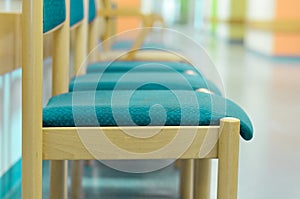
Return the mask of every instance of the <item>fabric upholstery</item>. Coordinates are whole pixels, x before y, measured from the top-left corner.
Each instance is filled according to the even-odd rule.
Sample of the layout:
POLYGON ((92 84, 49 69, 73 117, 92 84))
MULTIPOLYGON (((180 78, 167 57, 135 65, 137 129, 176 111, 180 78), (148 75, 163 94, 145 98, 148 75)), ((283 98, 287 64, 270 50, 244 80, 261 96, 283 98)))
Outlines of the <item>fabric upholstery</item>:
POLYGON ((84 15, 84 7, 83 0, 71 0, 70 3, 70 25, 71 27, 76 24, 80 22, 82 19, 83 21, 84 15))
POLYGON ((43 127, 61 127, 84 126, 133 126, 131 125, 145 126, 149 125, 154 126, 173 126, 218 125, 221 118, 226 117, 234 117, 241 120, 241 128, 240 134, 246 140, 250 140, 253 136, 253 128, 250 120, 246 113, 235 103, 220 96, 190 91, 172 91, 168 90, 152 91, 137 90, 132 93, 131 91, 110 91, 106 90, 93 92, 89 91, 73 92, 52 97, 43 111, 43 127))
MULTIPOLYGON (((132 47, 134 40, 118 40, 112 44, 111 49, 114 50, 123 50, 130 49, 132 47)), ((163 49, 168 49, 167 47, 161 44, 157 43, 153 43, 147 42, 149 43, 144 43, 141 48, 144 50, 150 50, 158 49, 156 50, 163 49)))
POLYGON ((49 31, 61 24, 65 21, 66 17, 65 5, 65 1, 63 0, 44 0, 43 5, 43 31, 44 33, 49 31))
POLYGON ((191 75, 183 74, 176 72, 168 72, 163 73, 157 72, 131 72, 125 73, 121 72, 109 73, 105 72, 103 73, 92 73, 85 75, 79 76, 73 79, 70 84, 69 89, 71 91, 96 90, 114 90, 112 89, 121 90, 185 90, 189 90, 206 89, 216 94, 221 95, 220 90, 210 81, 206 80, 200 75, 191 75))
POLYGON ((96 4, 95 0, 89 0, 89 14, 88 21, 89 23, 93 21, 96 17, 97 16, 96 13, 96 4))
POLYGON ((186 63, 180 62, 175 62, 153 61, 149 62, 145 61, 117 61, 113 62, 103 61, 104 62, 99 62, 91 63, 87 68, 87 73, 93 73, 97 72, 100 73, 105 71, 106 72, 126 72, 132 70, 136 71, 149 72, 170 72, 170 68, 176 71, 184 73, 187 72, 194 72, 198 74, 201 74, 191 65, 186 63))

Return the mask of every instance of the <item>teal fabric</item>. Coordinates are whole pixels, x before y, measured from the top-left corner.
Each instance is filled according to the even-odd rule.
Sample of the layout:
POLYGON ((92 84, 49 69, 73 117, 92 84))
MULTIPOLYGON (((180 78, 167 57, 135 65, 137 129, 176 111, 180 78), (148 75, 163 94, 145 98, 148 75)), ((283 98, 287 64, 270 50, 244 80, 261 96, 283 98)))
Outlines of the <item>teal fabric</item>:
POLYGON ((192 65, 182 62, 176 62, 158 61, 154 61, 148 62, 150 61, 116 61, 112 62, 104 61, 103 62, 99 62, 91 63, 87 68, 87 73, 93 73, 97 72, 100 73, 105 71, 106 72, 127 72, 131 70, 137 71, 148 72, 170 72, 170 68, 174 70, 175 71, 183 73, 187 71, 192 71, 198 74, 200 74, 192 65))
POLYGON ((89 0, 89 12, 88 21, 89 23, 93 21, 96 17, 97 16, 96 13, 96 4, 95 0, 89 0))
POLYGON ((176 72, 161 73, 159 72, 126 72, 128 73, 118 72, 110 73, 104 72, 106 73, 92 73, 85 75, 79 76, 73 79, 70 84, 69 89, 71 91, 96 90, 114 90, 112 89, 121 90, 185 90, 196 90, 200 88, 204 88, 209 90, 216 94, 221 95, 220 90, 211 82, 207 80, 200 75, 191 75, 183 74, 176 72))
POLYGON ((82 20, 83 20, 84 16, 84 7, 83 0, 71 0, 70 3, 70 26, 72 26, 76 24, 82 20))
POLYGON ((44 33, 49 31, 61 24, 65 21, 66 16, 65 5, 65 1, 63 0, 44 0, 43 5, 43 31, 44 33))
MULTIPOLYGON (((114 42, 111 47, 112 50, 119 50, 130 49, 132 47, 133 43, 134 40, 119 40, 115 42, 114 42)), ((162 50, 168 49, 167 47, 161 44, 157 43, 144 43, 141 48, 144 50, 151 50, 155 49, 159 50, 160 49, 164 49, 162 50)))
POLYGON ((172 91, 168 90, 152 91, 137 90, 133 92, 129 91, 105 91, 99 91, 93 92, 89 91, 73 92, 52 97, 43 111, 43 127, 61 127, 84 126, 130 126, 134 125, 143 126, 173 126, 218 125, 221 118, 226 117, 234 117, 241 119, 241 136, 246 140, 250 140, 253 136, 253 128, 250 120, 246 113, 235 103, 218 95, 213 95, 191 91, 172 91))

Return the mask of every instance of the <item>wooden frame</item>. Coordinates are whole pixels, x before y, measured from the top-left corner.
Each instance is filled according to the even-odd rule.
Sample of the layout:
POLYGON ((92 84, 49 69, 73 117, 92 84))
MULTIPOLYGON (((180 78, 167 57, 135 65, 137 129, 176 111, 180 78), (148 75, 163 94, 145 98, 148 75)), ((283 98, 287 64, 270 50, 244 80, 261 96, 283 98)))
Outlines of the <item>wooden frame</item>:
MULTIPOLYGON (((98 54, 98 59, 103 61, 108 60, 129 60, 146 61, 144 60, 153 61, 173 61, 177 62, 179 61, 184 62, 187 60, 183 57, 179 56, 175 53, 173 53, 161 50, 148 50, 146 51, 140 50, 143 44, 146 37, 150 32, 155 22, 159 21, 162 25, 162 27, 166 27, 164 20, 160 15, 152 13, 150 14, 143 14, 140 10, 132 9, 120 9, 112 10, 110 6, 110 0, 98 0, 98 6, 97 17, 104 17, 104 25, 105 31, 102 38, 103 42, 103 53, 98 54), (110 49, 111 43, 109 38, 113 36, 112 27, 112 17, 136 17, 141 19, 143 26, 139 34, 131 47, 128 52, 120 51, 111 51, 110 49), (103 6, 104 7, 100 7, 101 1, 103 6)), ((95 33, 90 32, 88 33, 94 35, 95 33)))
MULTIPOLYGON (((47 159, 52 160, 51 168, 52 172, 51 177, 51 185, 50 198, 59 198, 63 199, 67 198, 67 164, 66 160, 95 159, 86 149, 78 137, 76 130, 87 131, 93 131, 101 129, 110 138, 120 143, 122 132, 119 127, 100 127, 96 128, 86 127, 77 128, 73 127, 57 128, 42 128, 42 75, 43 55, 42 51, 43 47, 43 0, 23 0, 23 7, 22 22, 23 26, 22 37, 23 41, 22 52, 22 64, 23 68, 22 77, 22 132, 22 156, 23 160, 22 165, 22 199, 42 199, 42 160, 47 159), (119 136, 115 136, 116 131, 119 136)), ((219 162, 218 169, 218 199, 235 199, 237 195, 238 160, 239 142, 239 133, 240 125, 239 120, 232 118, 225 118, 220 120, 220 126, 188 127, 162 127, 163 129, 159 134, 161 141, 166 140, 180 130, 196 130, 196 138, 186 152, 178 158, 185 162, 184 173, 189 181, 190 186, 182 186, 183 199, 188 199, 193 197, 193 176, 197 183, 197 187, 203 184, 209 185, 209 177, 201 178, 202 172, 193 175, 193 167, 198 168, 197 164, 202 164, 204 169, 209 169, 209 165, 204 158, 218 158, 219 162), (213 134, 212 139, 216 141, 214 146, 210 152, 194 165, 194 159, 200 159, 198 154, 208 132, 213 134)), ((68 92, 68 79, 69 55, 69 18, 67 17, 65 23, 53 32, 53 95, 68 92)), ((166 152, 155 156, 151 156, 137 157, 118 154, 115 159, 161 159, 176 158, 166 152)), ((150 127, 126 127, 147 133, 150 127)), ((96 158, 104 159, 111 159, 112 155, 103 153, 96 158)), ((137 145, 130 147, 137 152, 141 148, 137 145)), ((152 142, 154 147, 159 147, 160 142, 152 142)), ((202 197, 201 194, 195 194, 195 197, 202 197)), ((67 13, 69 13, 69 6, 67 7, 67 13)), ((66 1, 68 6, 69 0, 66 1)))

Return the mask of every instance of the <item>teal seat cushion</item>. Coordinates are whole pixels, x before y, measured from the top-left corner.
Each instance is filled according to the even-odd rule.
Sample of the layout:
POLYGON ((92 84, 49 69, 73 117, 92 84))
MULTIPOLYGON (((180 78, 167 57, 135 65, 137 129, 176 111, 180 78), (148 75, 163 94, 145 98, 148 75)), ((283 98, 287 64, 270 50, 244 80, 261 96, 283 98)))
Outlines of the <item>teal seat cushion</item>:
POLYGON ((121 90, 194 90, 205 89, 216 94, 221 95, 220 91, 212 82, 207 80, 200 75, 191 75, 179 73, 175 71, 171 71, 167 73, 153 72, 131 72, 125 73, 121 72, 107 73, 109 72, 99 73, 92 73, 76 77, 71 82, 69 86, 70 91, 97 90, 114 90, 112 89, 121 90))
POLYGON ((191 91, 172 91, 168 90, 152 91, 139 90, 133 91, 105 91, 88 91, 74 92, 58 95, 51 98, 47 105, 43 110, 43 127, 64 127, 85 126, 89 127, 96 126, 154 126, 187 126, 218 125, 221 118, 226 117, 234 117, 240 119, 241 123, 240 132, 241 136, 246 140, 250 140, 253 136, 253 128, 250 120, 246 113, 235 103, 218 95, 213 95, 191 91))
POLYGON ((71 0, 70 3, 70 26, 72 26, 78 23, 83 20, 84 16, 84 7, 83 0, 71 0))
POLYGON ((44 33, 49 31, 61 24, 65 21, 66 16, 65 5, 65 1, 63 0, 44 0, 43 3, 43 31, 44 33))
MULTIPOLYGON (((130 49, 132 47, 134 40, 118 40, 112 44, 111 49, 114 50, 121 50, 130 49)), ((168 49, 167 47, 161 44, 157 43, 153 43, 147 42, 148 43, 144 43, 141 48, 144 50, 149 50, 158 49, 156 50, 163 49, 168 49)))
POLYGON ((93 21, 96 17, 97 16, 96 13, 96 4, 95 0, 89 0, 89 10, 88 14, 89 12, 88 21, 89 23, 93 21))
POLYGON ((104 61, 103 62, 99 62, 91 63, 87 68, 87 73, 93 73, 97 72, 100 73, 105 71, 106 72, 126 72, 132 70, 136 71, 149 72, 170 72, 170 68, 176 71, 183 73, 194 73, 201 74, 191 65, 186 63, 180 62, 175 62, 153 61, 149 62, 145 61, 116 61, 112 62, 104 61))

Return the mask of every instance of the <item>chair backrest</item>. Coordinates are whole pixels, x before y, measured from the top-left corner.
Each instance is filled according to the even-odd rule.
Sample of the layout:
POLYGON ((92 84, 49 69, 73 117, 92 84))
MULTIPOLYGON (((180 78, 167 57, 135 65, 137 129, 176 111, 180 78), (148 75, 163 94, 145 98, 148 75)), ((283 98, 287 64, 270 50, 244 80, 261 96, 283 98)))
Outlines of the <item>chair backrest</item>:
POLYGON ((88 17, 89 19, 88 12, 88 0, 71 0, 71 18, 72 16, 72 10, 74 7, 74 10, 79 9, 83 12, 82 15, 81 21, 71 27, 75 33, 74 36, 73 42, 74 42, 72 51, 73 50, 74 51, 73 56, 74 64, 73 69, 74 67, 74 75, 78 75, 83 73, 82 66, 81 68, 83 62, 87 56, 87 51, 88 21, 88 17))
POLYGON ((68 91, 69 44, 69 0, 23 0, 22 17, 22 145, 31 147, 23 147, 22 153, 23 161, 23 169, 29 172, 23 172, 23 190, 33 190, 31 191, 24 191, 22 197, 25 198, 41 198, 41 188, 33 186, 40 182, 41 171, 42 147, 42 86, 43 46, 43 33, 53 33, 53 95, 68 91), (54 12, 61 17, 53 16, 54 12), (35 154, 34 157, 29 154, 35 154))

